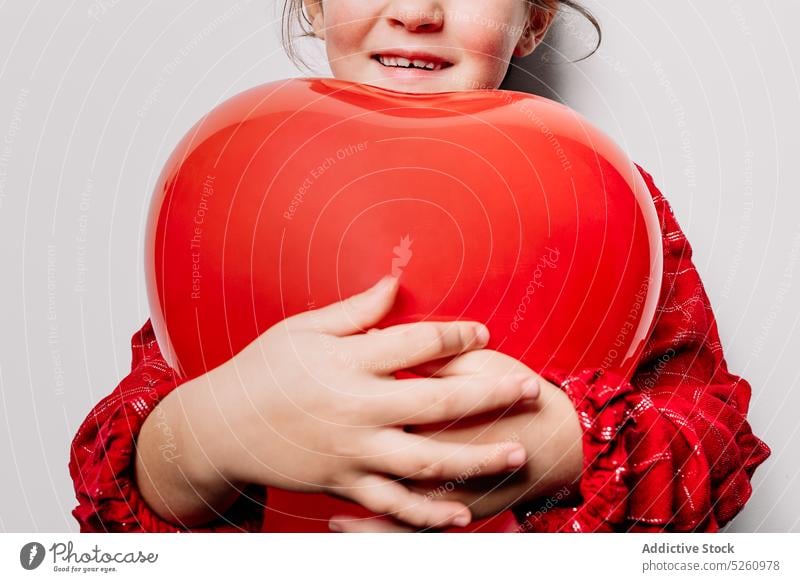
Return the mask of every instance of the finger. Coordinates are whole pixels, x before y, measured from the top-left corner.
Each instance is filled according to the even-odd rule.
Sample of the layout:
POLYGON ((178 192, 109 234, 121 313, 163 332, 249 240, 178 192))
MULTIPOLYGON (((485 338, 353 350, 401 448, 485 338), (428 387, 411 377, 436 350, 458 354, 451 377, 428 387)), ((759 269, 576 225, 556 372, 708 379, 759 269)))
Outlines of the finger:
POLYGON ((341 516, 337 515, 332 517, 329 521, 329 530, 346 533, 408 533, 415 532, 416 529, 400 523, 395 520, 384 518, 357 518, 350 516, 341 516))
POLYGON ((393 306, 398 288, 398 277, 386 276, 370 288, 362 292, 326 306, 297 314, 284 320, 286 326, 291 329, 320 332, 341 336, 349 335, 361 332, 383 319, 393 306))
POLYGON ((513 470, 526 462, 527 454, 524 447, 516 441, 505 441, 496 443, 478 444, 451 443, 404 432, 400 430, 385 429, 379 432, 372 438, 362 459, 366 470, 391 474, 398 477, 416 480, 463 480, 482 475, 492 475, 513 470))
POLYGON ((494 350, 482 349, 465 352, 450 358, 439 359, 421 363, 407 370, 415 375, 426 377, 440 377, 462 375, 477 375, 490 373, 496 373, 504 368, 510 373, 533 373, 530 369, 515 358, 494 350))
POLYGON ((471 513, 465 505, 456 501, 434 500, 424 495, 410 492, 404 485, 377 474, 366 474, 356 482, 356 487, 347 490, 346 496, 379 516, 390 516, 417 528, 446 527, 454 526, 463 527, 471 521, 471 513))
POLYGON ((397 380, 388 380, 381 382, 387 392, 382 394, 369 414, 369 420, 381 425, 410 424, 423 424, 456 419, 510 406, 522 399, 533 400, 539 396, 540 388, 538 377, 530 374, 512 374, 504 376, 457 376, 441 378, 428 378, 397 380))
POLYGON ((467 350, 482 348, 488 342, 489 333, 484 325, 473 321, 461 321, 435 322, 431 321, 395 325, 387 328, 370 330, 367 334, 352 335, 343 339, 344 344, 366 364, 376 364, 372 369, 379 369, 386 373, 415 366, 436 358, 440 358, 462 353, 467 350))

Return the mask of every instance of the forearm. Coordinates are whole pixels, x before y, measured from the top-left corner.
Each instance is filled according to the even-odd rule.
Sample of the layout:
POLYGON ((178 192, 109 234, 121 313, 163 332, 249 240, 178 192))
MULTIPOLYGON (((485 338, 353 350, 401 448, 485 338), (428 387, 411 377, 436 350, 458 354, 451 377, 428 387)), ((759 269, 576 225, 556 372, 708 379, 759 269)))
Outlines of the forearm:
POLYGON ((489 477, 471 478, 467 472, 459 479, 449 482, 416 482, 416 487, 430 496, 458 500, 469 504, 475 520, 500 512, 514 505, 546 496, 566 487, 568 500, 578 495, 578 483, 583 464, 582 433, 574 407, 563 390, 541 379, 542 395, 534 405, 518 404, 507 412, 475 417, 468 423, 438 431, 429 426, 413 432, 448 441, 469 443, 499 442, 516 439, 524 445, 528 454, 528 462, 512 474, 505 474, 489 477))
POLYGON ((213 409, 209 404, 214 402, 211 392, 214 384, 213 372, 185 383, 164 398, 144 421, 136 445, 135 479, 142 496, 152 509, 164 519, 186 527, 204 524, 219 518, 222 513, 231 506, 240 495, 241 485, 229 481, 214 464, 210 457, 210 444, 204 436, 206 432, 199 429, 214 423, 213 409))

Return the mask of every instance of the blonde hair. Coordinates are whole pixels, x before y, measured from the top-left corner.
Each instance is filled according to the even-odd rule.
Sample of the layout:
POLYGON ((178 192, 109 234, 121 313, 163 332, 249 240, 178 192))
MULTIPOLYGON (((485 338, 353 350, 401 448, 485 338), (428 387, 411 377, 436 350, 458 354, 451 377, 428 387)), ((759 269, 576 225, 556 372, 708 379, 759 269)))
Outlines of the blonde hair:
MULTIPOLYGON (((304 10, 303 0, 285 0, 282 15, 282 42, 286 53, 294 64, 298 66, 303 65, 308 66, 298 54, 295 49, 294 42, 297 38, 314 37, 312 24, 304 10), (295 23, 299 24, 301 33, 295 36, 293 29, 295 23)), ((597 51, 602 39, 602 33, 600 25, 592 13, 577 2, 572 0, 525 0, 531 6, 541 10, 551 10, 554 2, 558 5, 559 12, 562 6, 571 8, 586 18, 594 27, 598 35, 597 43, 592 52, 574 62, 578 62, 589 57, 597 51)))

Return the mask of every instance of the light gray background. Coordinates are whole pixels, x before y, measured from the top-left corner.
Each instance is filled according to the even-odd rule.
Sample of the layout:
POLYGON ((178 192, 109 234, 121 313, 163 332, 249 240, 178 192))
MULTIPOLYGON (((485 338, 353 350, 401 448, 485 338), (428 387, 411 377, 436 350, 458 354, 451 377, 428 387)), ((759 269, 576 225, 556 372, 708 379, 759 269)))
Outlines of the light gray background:
MULTIPOLYGON (((9 0, 0 3, 0 252, 2 288, 0 350, 0 531, 77 531, 70 512, 75 502, 67 467, 69 443, 87 412, 129 372, 131 336, 148 317, 141 254, 145 213, 156 176, 174 144, 199 117, 220 101, 258 83, 305 74, 292 66, 280 48, 277 1, 9 0)), ((796 69, 800 55, 800 4, 794 0, 707 1, 593 0, 585 3, 599 17, 605 33, 601 50, 585 62, 567 64, 587 53, 595 39, 584 20, 564 18, 546 39, 555 49, 541 48, 515 72, 512 88, 530 90, 573 106, 617 140, 650 173, 669 200, 694 249, 696 263, 714 307, 729 368, 750 381, 754 389, 749 418, 755 432, 771 446, 774 454, 755 474, 753 498, 727 531, 800 531, 800 504, 797 366, 800 347, 797 270, 800 241, 798 154, 800 147, 800 90, 796 69)), ((319 63, 318 74, 329 75, 321 45, 309 40, 306 52, 319 63)))

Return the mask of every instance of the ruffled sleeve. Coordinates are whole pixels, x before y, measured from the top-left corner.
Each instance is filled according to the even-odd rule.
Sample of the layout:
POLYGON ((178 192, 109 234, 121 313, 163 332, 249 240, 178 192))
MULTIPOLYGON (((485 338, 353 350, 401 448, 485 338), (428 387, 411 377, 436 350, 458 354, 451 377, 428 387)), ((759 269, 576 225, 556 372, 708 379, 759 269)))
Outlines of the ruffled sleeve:
POLYGON ((150 320, 131 339, 132 356, 131 373, 122 380, 113 392, 97 403, 80 426, 72 442, 69 467, 78 503, 72 512, 83 532, 237 532, 260 531, 264 511, 266 489, 258 484, 245 487, 236 502, 214 522, 201 527, 195 526, 187 527, 165 520, 152 510, 138 491, 134 477, 135 442, 144 421, 162 399, 182 383, 177 374, 163 358, 157 343, 150 320))
POLYGON ((654 331, 646 346, 640 364, 630 381, 598 369, 565 370, 557 369, 542 370, 542 376, 565 391, 575 406, 583 431, 584 466, 578 485, 580 496, 571 505, 555 504, 543 509, 520 508, 515 510, 525 532, 697 531, 715 532, 739 513, 751 495, 751 479, 756 468, 772 454, 768 446, 753 433, 746 418, 752 390, 748 382, 727 369, 712 308, 692 259, 692 250, 669 205, 647 172, 637 166, 648 185, 661 221, 664 250, 664 275, 654 331))

